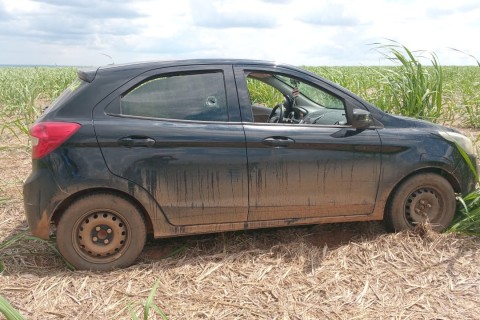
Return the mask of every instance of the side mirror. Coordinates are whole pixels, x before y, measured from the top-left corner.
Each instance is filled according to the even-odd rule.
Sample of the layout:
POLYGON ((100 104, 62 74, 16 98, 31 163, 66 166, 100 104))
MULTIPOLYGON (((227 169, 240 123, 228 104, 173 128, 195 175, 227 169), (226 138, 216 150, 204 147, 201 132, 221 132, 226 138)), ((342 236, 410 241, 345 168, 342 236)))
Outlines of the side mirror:
POLYGON ((354 109, 353 112, 352 123, 352 127, 358 129, 365 129, 369 127, 374 125, 374 123, 372 115, 368 111, 360 109, 354 109))

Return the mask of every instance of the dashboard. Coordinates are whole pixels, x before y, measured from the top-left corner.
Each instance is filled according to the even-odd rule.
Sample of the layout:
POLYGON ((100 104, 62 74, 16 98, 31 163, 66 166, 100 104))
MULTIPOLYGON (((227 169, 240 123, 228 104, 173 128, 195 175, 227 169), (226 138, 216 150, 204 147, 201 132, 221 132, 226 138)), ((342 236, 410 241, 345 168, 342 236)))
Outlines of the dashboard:
POLYGON ((288 116, 288 121, 286 122, 297 123, 327 125, 347 125, 347 119, 345 114, 345 110, 338 109, 334 109, 322 108, 312 110, 312 108, 307 109, 307 107, 299 106, 295 106, 288 116))

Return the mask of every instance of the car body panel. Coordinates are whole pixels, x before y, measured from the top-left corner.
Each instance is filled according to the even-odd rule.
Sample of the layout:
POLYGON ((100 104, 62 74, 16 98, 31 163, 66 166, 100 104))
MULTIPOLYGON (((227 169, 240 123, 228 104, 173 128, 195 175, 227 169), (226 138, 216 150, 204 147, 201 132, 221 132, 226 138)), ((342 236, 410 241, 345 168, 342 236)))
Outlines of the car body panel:
POLYGON ((123 177, 147 190, 158 202, 170 223, 174 225, 197 224, 242 221, 246 220, 248 210, 247 169, 244 134, 241 125, 230 124, 220 125, 157 121, 147 121, 135 119, 101 120, 97 118, 95 122, 99 143, 110 171, 117 176, 123 177), (119 144, 118 140, 125 136, 143 136, 147 135, 156 141, 152 147, 126 147, 119 144), (122 124, 118 129, 118 122, 122 124))
POLYGON ((249 188, 250 192, 249 221, 292 218, 309 218, 319 216, 326 216, 368 214, 372 213, 374 208, 381 168, 380 162, 381 148, 377 130, 365 130, 361 132, 354 129, 311 125, 300 126, 263 124, 245 125, 249 170, 249 188), (265 139, 290 139, 291 144, 281 147, 265 144, 265 139))

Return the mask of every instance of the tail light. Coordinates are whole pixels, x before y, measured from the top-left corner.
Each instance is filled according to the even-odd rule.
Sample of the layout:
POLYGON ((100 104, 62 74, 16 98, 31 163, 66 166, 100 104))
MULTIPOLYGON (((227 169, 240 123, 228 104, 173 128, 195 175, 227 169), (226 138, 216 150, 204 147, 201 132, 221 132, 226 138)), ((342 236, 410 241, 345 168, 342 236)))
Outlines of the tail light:
POLYGON ((40 122, 31 127, 30 134, 32 137, 32 157, 35 159, 39 159, 49 154, 57 148, 77 131, 81 126, 80 124, 67 122, 40 122))

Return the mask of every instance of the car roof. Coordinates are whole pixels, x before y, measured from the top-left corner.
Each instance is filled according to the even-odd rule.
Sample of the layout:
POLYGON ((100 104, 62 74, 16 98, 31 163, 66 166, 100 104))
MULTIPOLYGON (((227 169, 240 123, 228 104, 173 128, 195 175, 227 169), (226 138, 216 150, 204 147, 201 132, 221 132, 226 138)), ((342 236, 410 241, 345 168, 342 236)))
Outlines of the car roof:
POLYGON ((79 68, 77 72, 79 78, 87 82, 91 82, 96 78, 98 73, 104 75, 107 82, 111 80, 110 76, 121 78, 135 75, 146 71, 168 67, 180 66, 211 65, 253 66, 274 67, 289 69, 297 71, 326 83, 340 91, 347 93, 356 100, 366 102, 353 93, 337 84, 314 73, 308 70, 292 65, 278 62, 262 60, 244 59, 189 59, 187 60, 167 60, 136 62, 120 64, 112 64, 99 67, 79 68))
POLYGON ((189 60, 176 60, 156 61, 136 62, 120 64, 113 64, 97 67, 89 67, 79 68, 77 72, 80 78, 91 83, 98 73, 104 74, 130 72, 130 71, 135 72, 160 68, 178 66, 211 65, 252 65, 282 67, 299 70, 294 66, 282 63, 269 61, 242 59, 191 59, 189 60))
POLYGON ((113 69, 120 70, 147 68, 145 69, 169 66, 190 65, 246 65, 244 64, 253 65, 259 65, 282 66, 293 68, 296 67, 282 63, 270 61, 257 60, 243 59, 190 59, 188 60, 176 60, 154 61, 137 62, 120 64, 114 64, 102 66, 98 69, 103 70, 113 69))

